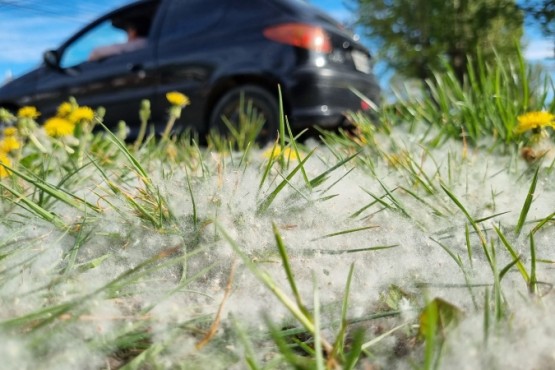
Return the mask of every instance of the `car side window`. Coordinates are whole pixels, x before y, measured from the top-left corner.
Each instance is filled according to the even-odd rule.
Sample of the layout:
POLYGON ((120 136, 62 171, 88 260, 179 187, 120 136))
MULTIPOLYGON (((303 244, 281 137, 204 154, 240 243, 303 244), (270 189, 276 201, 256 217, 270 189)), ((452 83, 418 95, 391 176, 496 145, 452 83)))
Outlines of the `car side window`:
POLYGON ((70 68, 87 61, 93 50, 94 50, 100 47, 112 44, 118 44, 126 42, 127 36, 126 32, 123 29, 114 27, 110 20, 106 20, 87 32, 77 39, 66 48, 60 60, 60 67, 65 68, 70 68))
POLYGON ((71 68, 88 61, 98 61, 109 57, 138 50, 147 46, 150 29, 157 13, 160 2, 159 0, 146 0, 130 6, 110 15, 110 18, 106 18, 95 25, 65 47, 60 58, 59 67, 64 68, 71 68))
POLYGON ((194 35, 215 25, 218 21, 225 13, 226 8, 229 1, 213 0, 191 0, 187 1, 179 0, 173 0, 170 4, 167 10, 167 15, 160 35, 164 39, 194 35))

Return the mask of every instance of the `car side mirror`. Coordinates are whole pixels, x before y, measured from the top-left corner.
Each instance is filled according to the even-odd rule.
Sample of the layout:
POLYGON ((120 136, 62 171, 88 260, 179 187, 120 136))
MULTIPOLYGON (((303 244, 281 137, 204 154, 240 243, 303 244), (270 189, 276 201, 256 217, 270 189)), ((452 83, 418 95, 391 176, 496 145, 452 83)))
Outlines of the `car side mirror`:
POLYGON ((52 68, 56 69, 60 69, 60 61, 59 54, 54 50, 47 50, 43 55, 43 59, 46 65, 52 68))

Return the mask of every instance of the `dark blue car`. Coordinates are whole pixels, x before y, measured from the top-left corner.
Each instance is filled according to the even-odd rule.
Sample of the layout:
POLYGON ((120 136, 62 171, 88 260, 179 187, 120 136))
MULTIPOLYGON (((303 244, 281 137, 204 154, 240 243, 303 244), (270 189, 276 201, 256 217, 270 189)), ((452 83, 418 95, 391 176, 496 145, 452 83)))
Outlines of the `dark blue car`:
POLYGON ((57 49, 45 52, 43 65, 0 88, 0 106, 14 110, 25 105, 34 105, 41 111, 43 119, 54 114, 58 105, 73 95, 81 105, 106 107, 105 121, 110 125, 124 119, 132 130, 138 129, 138 113, 141 99, 150 99, 152 108, 151 123, 161 130, 166 123, 168 103, 164 95, 170 91, 178 91, 188 95, 191 101, 176 124, 177 129, 189 127, 203 136, 212 128, 222 129, 222 116, 235 117, 242 98, 248 100, 266 121, 261 135, 274 136, 279 122, 278 85, 282 91, 284 109, 294 130, 315 126, 334 128, 344 124, 346 112, 369 108, 355 91, 377 104, 379 100, 380 89, 372 70, 372 61, 368 50, 332 18, 301 0, 142 0, 120 8, 96 20, 71 37, 57 49), (145 39, 144 46, 90 61, 91 52, 98 47, 126 43, 125 27, 132 23, 145 39))

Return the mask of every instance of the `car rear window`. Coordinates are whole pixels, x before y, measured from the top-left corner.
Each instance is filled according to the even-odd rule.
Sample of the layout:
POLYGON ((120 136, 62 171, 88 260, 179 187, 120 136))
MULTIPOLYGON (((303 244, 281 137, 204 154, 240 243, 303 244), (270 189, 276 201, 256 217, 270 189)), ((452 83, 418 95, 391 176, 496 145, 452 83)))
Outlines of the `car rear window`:
POLYGON ((331 17, 323 11, 311 4, 303 0, 266 0, 272 3, 279 7, 287 9, 293 12, 298 15, 302 15, 308 19, 306 20, 310 20, 326 24, 335 27, 342 28, 341 24, 338 21, 331 17))

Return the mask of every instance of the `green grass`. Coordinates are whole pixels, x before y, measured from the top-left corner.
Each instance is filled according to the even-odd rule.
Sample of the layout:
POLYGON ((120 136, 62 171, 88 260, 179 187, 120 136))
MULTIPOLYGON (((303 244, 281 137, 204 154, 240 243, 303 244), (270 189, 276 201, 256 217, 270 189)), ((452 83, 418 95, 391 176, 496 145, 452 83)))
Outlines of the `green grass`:
MULTIPOLYGON (((147 133, 149 113, 145 103, 141 111, 142 135, 129 146, 120 133, 104 132, 84 137, 77 144, 47 137, 38 126, 21 137, 22 148, 9 152, 10 162, 0 166, 10 174, 0 179, 0 340, 10 339, 10 352, 0 348, 0 354, 21 367, 59 368, 64 362, 74 367, 137 369, 150 368, 348 369, 409 367, 419 369, 446 369, 462 355, 491 346, 481 357, 467 357, 470 368, 506 367, 502 343, 516 341, 530 351, 532 360, 542 361, 543 353, 535 350, 535 327, 516 327, 513 318, 532 311, 549 331, 552 327, 550 294, 555 257, 550 244, 554 234, 553 203, 552 164, 546 156, 530 162, 519 156, 521 148, 535 145, 528 134, 515 135, 516 116, 531 110, 555 111, 554 102, 549 102, 520 55, 516 62, 499 60, 497 64, 470 71, 466 82, 460 85, 451 72, 435 75, 418 99, 383 106, 371 116, 353 112, 351 130, 321 131, 320 142, 302 142, 282 114, 278 137, 270 148, 261 148, 251 139, 260 122, 246 107, 247 128, 235 128, 228 139, 211 135, 205 148, 191 132, 160 139, 147 133)), ((22 119, 4 114, 9 124, 18 125, 22 119)), ((552 85, 546 76, 540 85, 552 85)), ((95 122, 103 127, 99 111, 95 122)))

